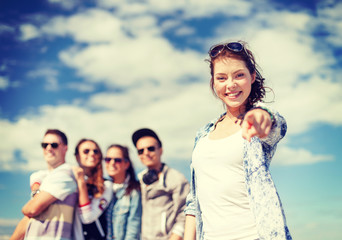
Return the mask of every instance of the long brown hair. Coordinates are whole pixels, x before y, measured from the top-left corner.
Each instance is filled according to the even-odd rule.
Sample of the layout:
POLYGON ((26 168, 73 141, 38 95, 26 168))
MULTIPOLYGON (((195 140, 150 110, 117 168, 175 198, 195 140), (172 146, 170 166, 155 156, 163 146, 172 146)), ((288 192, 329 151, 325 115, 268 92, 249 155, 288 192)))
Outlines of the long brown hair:
POLYGON ((140 184, 136 177, 134 167, 132 162, 129 156, 129 150, 127 147, 117 144, 111 144, 107 149, 107 151, 112 148, 118 148, 122 152, 124 160, 127 162, 131 163, 126 171, 126 177, 129 176, 130 176, 128 185, 126 189, 125 195, 128 195, 134 190, 140 191, 140 184))
POLYGON ((96 167, 94 167, 91 171, 91 176, 86 176, 88 177, 87 182, 88 193, 96 198, 100 197, 103 194, 104 190, 104 182, 102 164, 102 159, 103 157, 102 152, 99 146, 94 140, 82 138, 78 143, 75 148, 75 152, 74 154, 76 157, 79 156, 79 148, 81 144, 88 141, 94 143, 99 151, 100 160, 96 167))

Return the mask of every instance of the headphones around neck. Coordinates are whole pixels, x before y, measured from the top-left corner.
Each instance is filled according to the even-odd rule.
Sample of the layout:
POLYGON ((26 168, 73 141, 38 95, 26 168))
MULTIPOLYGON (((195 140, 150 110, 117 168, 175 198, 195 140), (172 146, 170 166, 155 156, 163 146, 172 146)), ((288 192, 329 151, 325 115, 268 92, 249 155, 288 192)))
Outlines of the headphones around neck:
POLYGON ((158 171, 154 169, 150 169, 144 174, 142 178, 143 182, 147 185, 149 185, 155 182, 159 179, 158 174, 163 171, 164 164, 162 164, 162 165, 159 171, 158 171))

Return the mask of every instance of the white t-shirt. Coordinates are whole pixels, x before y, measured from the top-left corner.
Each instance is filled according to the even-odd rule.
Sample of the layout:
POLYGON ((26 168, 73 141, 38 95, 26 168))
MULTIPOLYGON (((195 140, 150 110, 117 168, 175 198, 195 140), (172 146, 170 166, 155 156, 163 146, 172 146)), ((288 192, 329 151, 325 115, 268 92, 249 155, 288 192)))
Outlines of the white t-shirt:
POLYGON ((63 201, 66 197, 72 193, 77 191, 77 185, 73 177, 73 174, 71 166, 65 163, 56 168, 48 172, 48 173, 44 179, 39 187, 40 191, 45 191, 47 192, 59 200, 63 201))
POLYGON ((203 225, 204 239, 209 240, 226 240, 230 239, 249 240, 253 240, 258 238, 254 216, 250 209, 245 182, 245 175, 243 165, 243 139, 240 130, 238 132, 226 138, 215 140, 210 139, 209 135, 201 139, 194 150, 192 157, 192 162, 196 175, 198 198, 202 213, 203 225))
POLYGON ((31 181, 36 182, 40 182, 41 184, 39 189, 50 194, 58 199, 48 206, 42 213, 35 217, 30 218, 29 224, 26 231, 25 238, 26 240, 35 239, 35 240, 42 239, 56 239, 70 240, 74 239, 75 232, 73 232, 74 220, 75 220, 74 216, 75 212, 74 209, 78 200, 77 187, 76 183, 74 179, 71 167, 67 164, 63 164, 50 171, 41 171, 36 173, 31 176, 31 181))

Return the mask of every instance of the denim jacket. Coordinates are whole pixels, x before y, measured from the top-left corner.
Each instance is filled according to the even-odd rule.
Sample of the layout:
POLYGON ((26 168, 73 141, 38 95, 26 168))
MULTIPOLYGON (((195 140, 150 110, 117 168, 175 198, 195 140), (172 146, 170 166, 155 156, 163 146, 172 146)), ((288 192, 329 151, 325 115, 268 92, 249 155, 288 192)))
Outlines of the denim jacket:
MULTIPOLYGON (((255 217, 257 230, 260 240, 278 239, 281 240, 291 240, 292 238, 287 227, 284 213, 281 202, 271 176, 269 168, 271 160, 275 152, 277 144, 285 135, 287 128, 285 119, 277 112, 271 110, 275 120, 270 133, 266 138, 261 139, 257 137, 253 137, 250 143, 244 139, 243 161, 243 165, 245 172, 245 181, 251 209, 255 217)), ((191 163, 191 188, 187 200, 185 211, 186 215, 193 215, 196 219, 196 240, 202 240, 203 236, 201 212, 196 190, 196 173, 191 163)), ((194 149, 200 139, 213 131, 216 123, 226 113, 215 119, 199 130, 196 135, 194 149)))
POLYGON ((117 191, 110 204, 106 211, 107 211, 107 240, 113 240, 111 239, 120 240, 135 240, 140 239, 141 229, 142 203, 141 205, 141 195, 140 191, 134 190, 129 195, 125 195, 126 188, 127 184, 125 186, 117 191))

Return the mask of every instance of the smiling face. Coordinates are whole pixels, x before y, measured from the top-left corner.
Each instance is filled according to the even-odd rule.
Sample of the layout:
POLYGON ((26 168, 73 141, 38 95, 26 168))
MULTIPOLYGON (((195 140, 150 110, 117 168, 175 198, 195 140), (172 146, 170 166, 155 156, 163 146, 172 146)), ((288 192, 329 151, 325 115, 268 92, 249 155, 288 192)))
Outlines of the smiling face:
POLYGON ((120 148, 116 147, 112 147, 107 150, 106 156, 106 160, 107 158, 109 159, 110 157, 110 161, 106 161, 106 168, 108 175, 112 178, 113 178, 115 183, 123 183, 126 177, 126 171, 128 168, 130 164, 127 160, 125 160, 123 153, 120 148), (118 161, 120 158, 120 162, 118 161))
POLYGON ((78 154, 76 158, 79 164, 82 168, 86 170, 90 170, 94 168, 100 163, 101 159, 100 149, 97 146, 94 142, 90 141, 86 141, 82 143, 81 143, 78 148, 78 154))
POLYGON ((138 153, 141 161, 144 165, 150 169, 154 169, 158 171, 161 167, 161 156, 163 151, 161 147, 159 147, 158 141, 154 138, 150 136, 146 136, 139 139, 136 144, 136 147, 139 153, 139 149, 141 153, 142 154, 138 153))
POLYGON ((52 134, 46 134, 43 139, 43 143, 51 143, 46 146, 46 148, 43 148, 43 154, 46 161, 48 165, 48 168, 51 169, 55 168, 64 163, 65 163, 65 155, 67 151, 67 145, 64 145, 61 139, 58 135, 52 134), (53 148, 51 144, 52 143, 58 143, 58 147, 57 148, 53 148))
POLYGON ((251 86, 255 79, 255 74, 251 75, 248 69, 243 61, 235 58, 229 58, 225 57, 216 59, 214 63, 213 80, 213 86, 217 96, 223 101, 229 111, 233 114, 235 113, 239 114, 243 113, 246 103, 251 92, 251 86))

